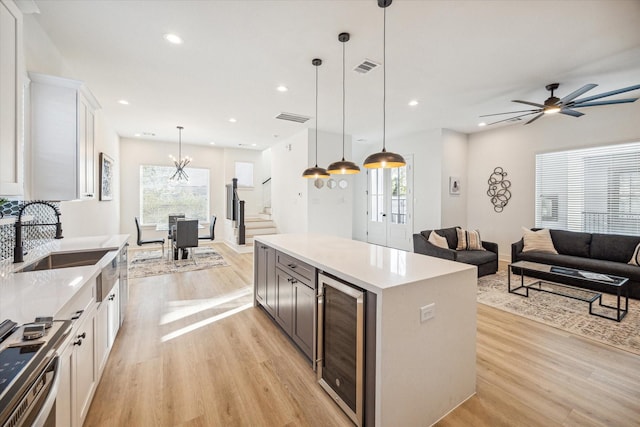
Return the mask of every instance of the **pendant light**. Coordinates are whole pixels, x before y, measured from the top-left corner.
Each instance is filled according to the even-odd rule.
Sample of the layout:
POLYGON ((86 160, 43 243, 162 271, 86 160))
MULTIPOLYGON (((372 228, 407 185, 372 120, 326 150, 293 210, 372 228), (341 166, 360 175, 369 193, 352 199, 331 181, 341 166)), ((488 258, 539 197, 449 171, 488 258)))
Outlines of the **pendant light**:
POLYGON ((346 161, 344 157, 345 141, 345 44, 350 38, 349 33, 339 33, 338 40, 343 43, 342 79, 343 81, 342 113, 343 111, 342 120, 343 125, 342 136, 342 160, 333 163, 328 167, 327 172, 330 174, 356 174, 360 172, 360 168, 354 163, 350 161, 346 161))
POLYGON ((386 133, 386 7, 392 3, 392 0, 378 0, 378 6, 384 9, 383 18, 383 134, 382 138, 383 144, 382 152, 375 153, 368 156, 365 160, 364 167, 369 169, 378 168, 395 168, 405 166, 406 162, 402 156, 398 154, 386 151, 386 143, 385 139, 386 133))
POLYGON ((324 168, 318 167, 317 161, 318 145, 318 127, 317 123, 318 111, 318 68, 322 63, 321 59, 316 58, 312 60, 312 65, 314 65, 316 70, 315 75, 316 79, 315 84, 316 93, 315 91, 315 108, 316 112, 315 114, 316 118, 315 129, 315 166, 308 168, 303 172, 302 177, 315 179, 320 178, 327 178, 330 176, 324 168))
POLYGON ((169 178, 171 181, 182 182, 180 181, 188 182, 189 178, 185 170, 186 166, 190 163, 192 159, 187 156, 182 159, 181 152, 181 135, 183 128, 182 126, 176 126, 179 131, 179 155, 177 160, 173 155, 168 156, 172 159, 176 167, 176 170, 173 175, 169 178))

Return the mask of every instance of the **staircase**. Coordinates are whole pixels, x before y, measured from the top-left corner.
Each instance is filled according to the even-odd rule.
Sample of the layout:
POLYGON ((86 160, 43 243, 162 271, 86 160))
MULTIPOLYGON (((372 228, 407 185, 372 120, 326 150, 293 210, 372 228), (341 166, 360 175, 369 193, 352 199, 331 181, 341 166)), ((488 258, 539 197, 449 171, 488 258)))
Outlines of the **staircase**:
POLYGON ((253 246, 253 237, 259 235, 276 234, 278 231, 275 223, 271 220, 270 215, 262 214, 258 214, 258 215, 245 218, 246 236, 246 246, 253 246))

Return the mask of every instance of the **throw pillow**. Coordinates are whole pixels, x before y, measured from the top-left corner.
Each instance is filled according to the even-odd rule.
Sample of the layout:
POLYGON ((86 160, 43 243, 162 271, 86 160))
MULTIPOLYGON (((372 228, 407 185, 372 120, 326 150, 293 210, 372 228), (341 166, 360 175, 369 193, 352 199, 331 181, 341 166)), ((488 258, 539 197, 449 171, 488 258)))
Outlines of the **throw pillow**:
POLYGON ((458 244, 456 250, 480 250, 484 251, 485 249, 483 248, 481 238, 478 230, 472 230, 474 231, 466 230, 461 228, 457 228, 458 244))
POLYGON ((523 237, 524 245, 523 252, 534 251, 556 254, 558 253, 553 244, 549 229, 542 229, 537 231, 533 231, 522 226, 523 232, 523 237))
POLYGON ((640 242, 636 247, 630 261, 629 260, 628 264, 633 265, 640 266, 640 242))
POLYGON ((441 248, 449 249, 447 241, 445 237, 441 236, 434 231, 432 231, 429 236, 428 241, 429 242, 434 245, 441 248))

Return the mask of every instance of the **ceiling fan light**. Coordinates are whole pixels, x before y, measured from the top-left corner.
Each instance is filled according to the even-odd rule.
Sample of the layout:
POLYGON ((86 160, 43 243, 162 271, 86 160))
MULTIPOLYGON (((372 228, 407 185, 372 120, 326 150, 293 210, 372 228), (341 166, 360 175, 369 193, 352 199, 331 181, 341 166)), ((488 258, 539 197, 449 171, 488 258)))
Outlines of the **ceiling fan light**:
POLYGON ((559 106, 549 106, 544 108, 544 113, 547 114, 555 114, 560 112, 561 111, 561 107, 559 106))
POLYGON ((319 167, 316 165, 315 167, 311 167, 305 170, 302 175, 303 178, 315 179, 320 178, 327 178, 330 176, 328 172, 323 168, 319 167))
POLYGON ((365 160, 364 167, 369 169, 388 168, 396 168, 405 166, 406 162, 404 158, 400 155, 395 153, 389 152, 388 153, 384 148, 383 151, 369 155, 365 160))
POLYGON ((350 161, 345 161, 344 158, 340 161, 334 162, 327 167, 327 172, 332 175, 337 174, 357 174, 360 172, 360 168, 354 163, 350 161))

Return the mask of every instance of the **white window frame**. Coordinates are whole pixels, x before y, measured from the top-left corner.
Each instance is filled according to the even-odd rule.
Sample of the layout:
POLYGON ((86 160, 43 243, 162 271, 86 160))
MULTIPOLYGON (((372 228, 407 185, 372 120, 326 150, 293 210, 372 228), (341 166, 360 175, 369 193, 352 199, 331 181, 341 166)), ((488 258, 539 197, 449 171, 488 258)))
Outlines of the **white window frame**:
POLYGON ((203 222, 208 222, 210 219, 210 199, 211 195, 210 182, 210 168, 195 168, 189 167, 184 170, 190 178, 189 182, 178 182, 170 181, 169 178, 175 171, 175 166, 145 164, 141 164, 139 170, 139 215, 140 221, 142 226, 154 226, 160 223, 166 223, 168 220, 168 214, 183 213, 189 218, 197 219, 203 222), (145 216, 145 195, 143 177, 144 169, 149 167, 158 168, 158 177, 166 177, 166 186, 159 188, 158 192, 161 192, 167 203, 165 208, 158 208, 157 213, 152 220, 145 216), (180 202, 180 196, 189 196, 193 191, 194 184, 203 184, 197 186, 200 187, 206 184, 206 200, 202 200, 202 205, 198 211, 187 212, 184 206, 189 204, 180 202), (197 174, 206 174, 206 177, 200 176, 199 178, 197 174))
POLYGON ((551 228, 592 233, 640 235, 640 142, 629 143, 536 154, 535 226, 541 228, 551 228))

